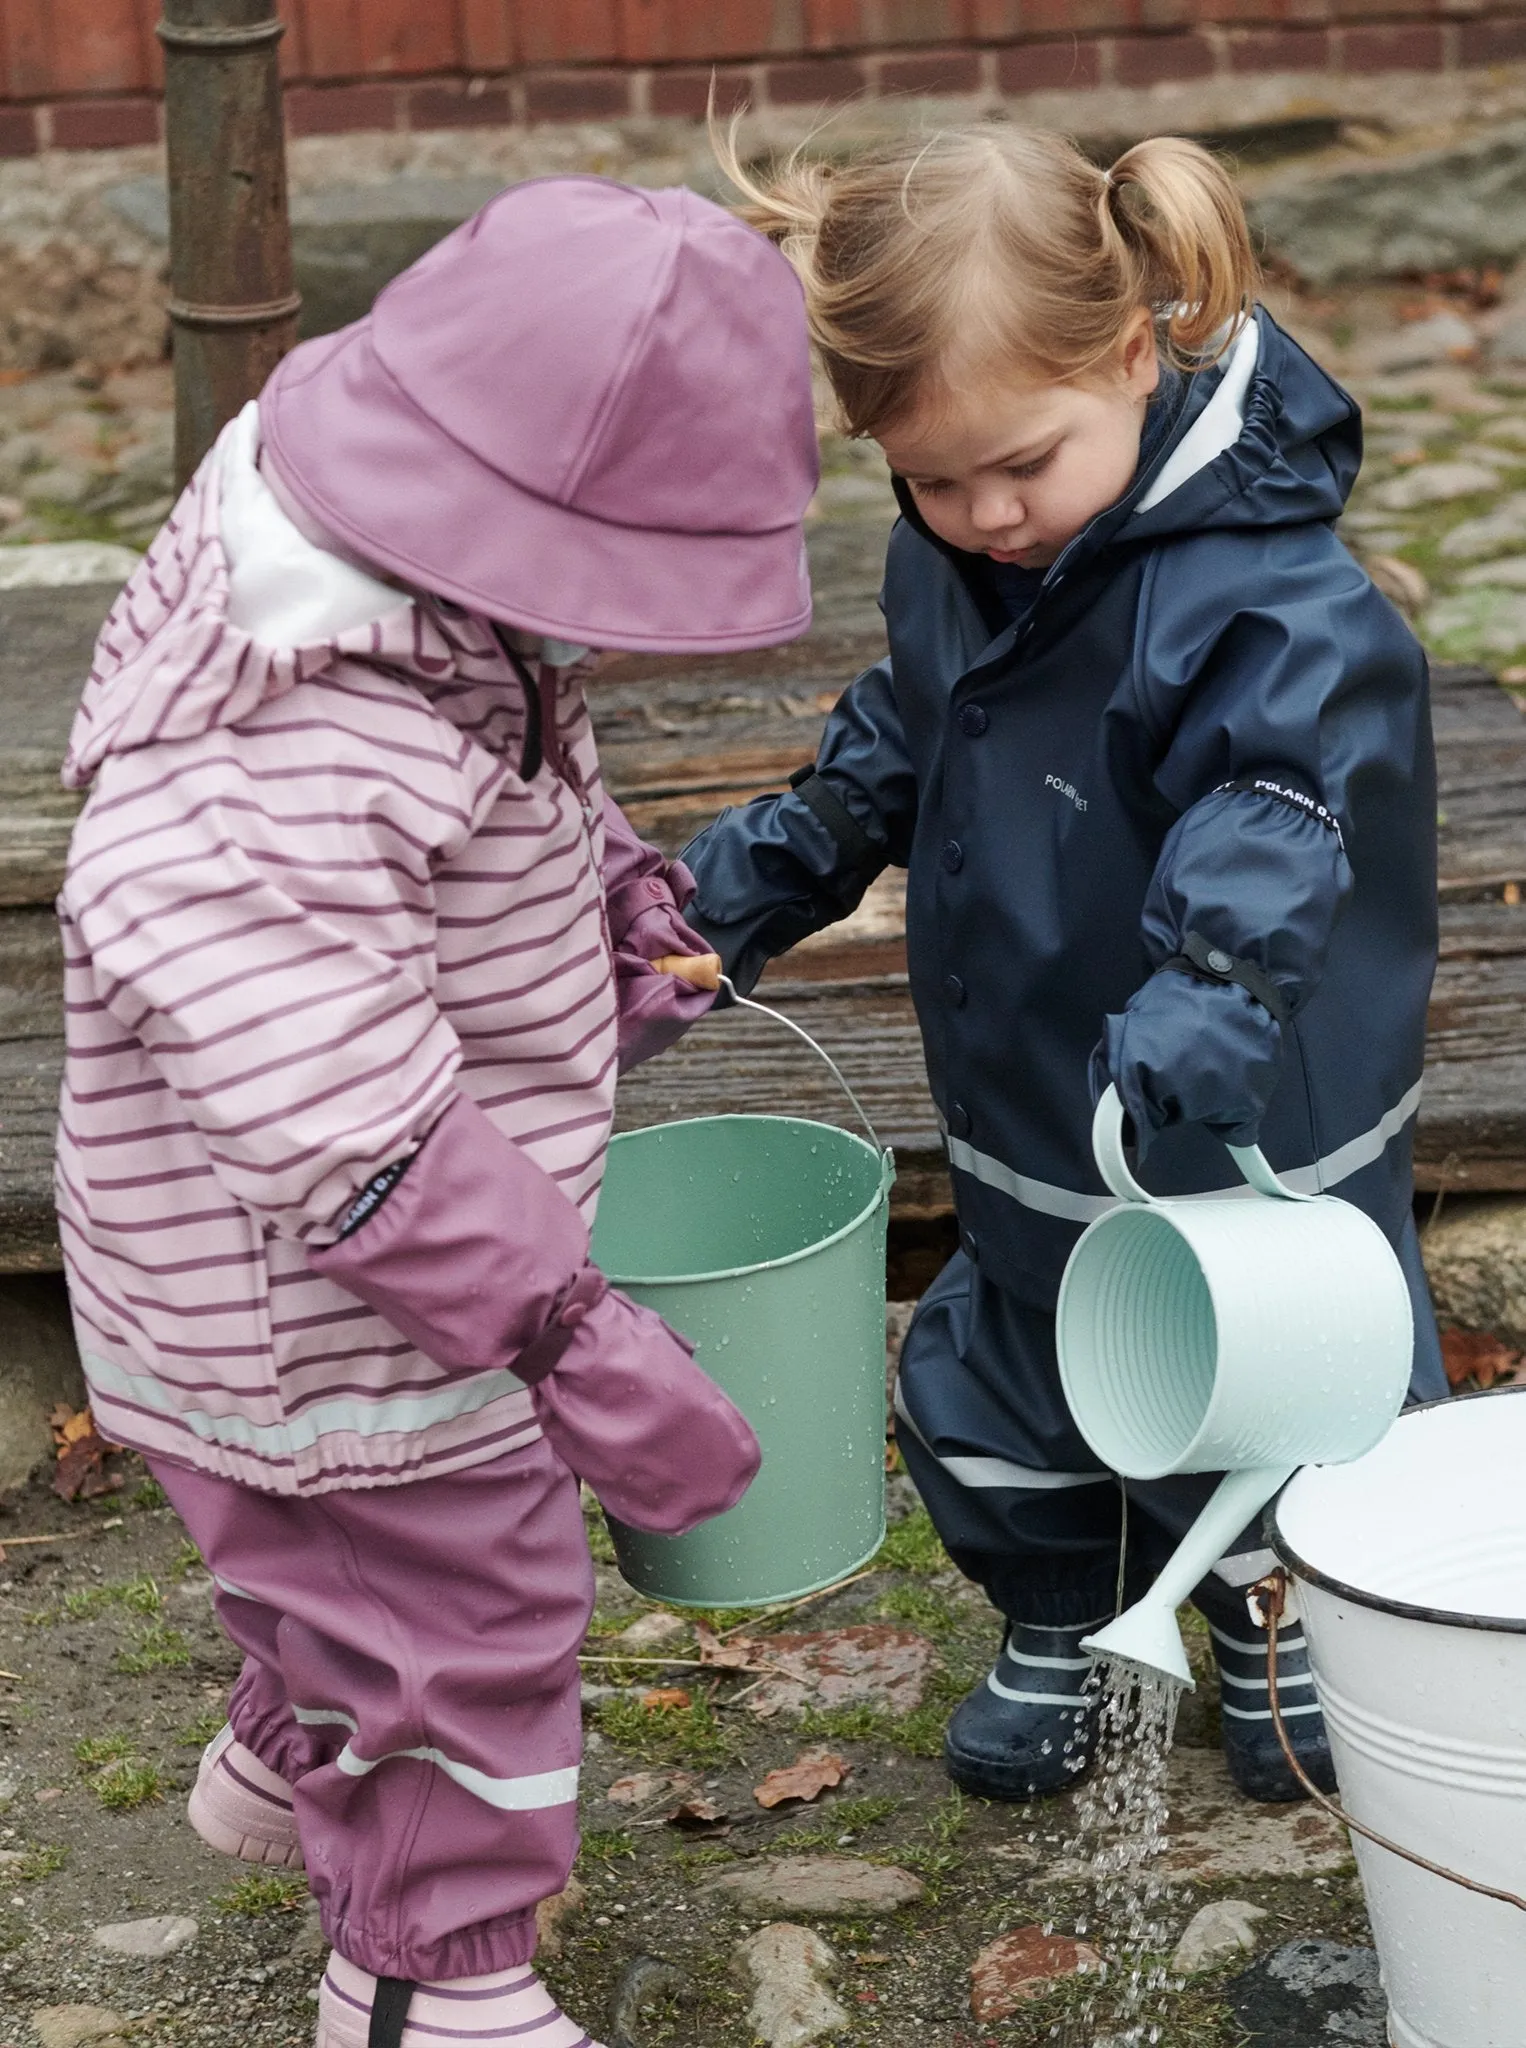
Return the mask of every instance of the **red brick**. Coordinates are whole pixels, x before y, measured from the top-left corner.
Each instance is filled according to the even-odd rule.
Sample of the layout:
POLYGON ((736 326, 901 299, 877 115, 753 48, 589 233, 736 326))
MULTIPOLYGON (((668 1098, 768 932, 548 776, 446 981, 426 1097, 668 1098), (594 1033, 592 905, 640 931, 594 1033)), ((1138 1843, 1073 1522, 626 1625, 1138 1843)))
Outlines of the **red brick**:
POLYGON ((1286 28, 1237 32, 1228 41, 1230 71, 1242 73, 1264 73, 1321 71, 1330 67, 1331 58, 1329 37, 1324 30, 1316 28, 1286 28))
POLYGON ((1526 60, 1526 19, 1490 19, 1463 23, 1460 28, 1459 61, 1465 67, 1485 66, 1526 60))
POLYGON ((0 158, 13 158, 34 154, 38 148, 35 113, 31 107, 0 108, 0 158))
POLYGON ((514 62, 515 44, 510 0, 458 0, 462 61, 468 72, 506 71, 514 62))
MULTIPOLYGON (((617 61, 622 54, 622 43, 619 0, 513 0, 517 47, 521 62, 552 65, 567 63, 617 61)), ((440 0, 428 0, 428 4, 438 5, 440 0)))
POLYGON ((363 75, 428 73, 459 68, 462 60, 454 8, 435 4, 420 5, 418 0, 363 0, 355 9, 358 29, 359 69, 363 75))
POLYGON ((620 0, 622 56, 630 63, 657 63, 750 57, 797 48, 797 38, 781 32, 780 9, 773 0, 620 0))
POLYGON ((288 132, 297 136, 395 129, 398 124, 398 87, 374 83, 330 86, 288 88, 284 96, 288 132))
POLYGON ((362 70, 357 16, 359 0, 301 0, 302 37, 307 75, 311 78, 356 77, 362 70))
POLYGON ((1189 80, 1210 75, 1215 67, 1213 50, 1203 37, 1187 34, 1119 38, 1114 47, 1114 76, 1117 83, 1124 85, 1147 85, 1159 82, 1189 80))
POLYGON ((816 51, 878 48, 908 44, 957 42, 968 33, 967 0, 804 0, 806 47, 816 51))
POLYGON ((513 119, 513 111, 507 87, 476 81, 462 83, 442 81, 405 87, 403 99, 406 126, 412 131, 508 125, 513 119))
POLYGON ((121 93, 147 88, 154 80, 145 33, 134 0, 44 0, 52 75, 47 90, 58 93, 86 92, 121 93))
POLYGON ((1343 29, 1338 36, 1340 67, 1347 72, 1378 73, 1390 71, 1438 70, 1444 67, 1443 33, 1438 25, 1417 23, 1405 25, 1375 26, 1343 29))
POLYGON ((1022 0, 969 0, 969 32, 979 41, 999 41, 1014 37, 1028 25, 1022 0))
POLYGON ((998 86, 1003 93, 1016 95, 1043 90, 1095 88, 1101 78, 1100 49, 1098 42, 1072 39, 1018 45, 1000 52, 997 63, 998 86))
POLYGON ((157 142, 160 133, 159 104, 153 99, 100 99, 73 100, 55 106, 52 111, 52 138, 54 147, 67 150, 114 148, 157 142))
POLYGON ((706 115, 712 76, 715 81, 716 112, 725 117, 752 104, 753 93, 751 78, 743 71, 713 72, 709 69, 663 69, 653 72, 650 80, 649 105, 652 114, 660 116, 681 116, 699 119, 706 115))
POLYGON ((1096 34, 1110 30, 1132 31, 1139 26, 1130 0, 1024 0, 1023 25, 1026 34, 1034 36, 1062 36, 1096 34))
POLYGON ((973 93, 980 88, 980 60, 973 50, 954 50, 883 58, 878 68, 878 90, 885 94, 917 94, 940 95, 973 93))
POLYGON ((623 117, 631 111, 631 77, 624 71, 587 69, 570 71, 531 73, 525 80, 526 110, 531 120, 588 120, 623 117))
POLYGON ((848 60, 827 58, 768 66, 765 75, 765 87, 768 98, 775 105, 804 104, 853 98, 864 93, 866 81, 858 65, 848 60))

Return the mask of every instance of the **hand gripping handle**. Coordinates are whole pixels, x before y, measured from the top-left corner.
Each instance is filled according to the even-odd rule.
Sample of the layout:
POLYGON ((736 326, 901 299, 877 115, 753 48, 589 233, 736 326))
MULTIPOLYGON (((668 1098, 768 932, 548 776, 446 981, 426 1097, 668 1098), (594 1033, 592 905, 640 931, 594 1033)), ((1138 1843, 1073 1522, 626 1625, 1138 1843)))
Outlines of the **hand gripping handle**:
MULTIPOLYGON (((1094 1155, 1104 1183, 1120 1201, 1136 1204, 1154 1204, 1164 1199, 1153 1194, 1138 1181, 1128 1163, 1123 1140, 1125 1112, 1116 1088, 1110 1084, 1095 1107, 1092 1135, 1094 1155)), ((1258 1147, 1227 1146, 1227 1150, 1246 1183, 1259 1194, 1276 1199, 1295 1201, 1318 1200, 1317 1196, 1306 1195, 1290 1187, 1280 1179, 1258 1147)))

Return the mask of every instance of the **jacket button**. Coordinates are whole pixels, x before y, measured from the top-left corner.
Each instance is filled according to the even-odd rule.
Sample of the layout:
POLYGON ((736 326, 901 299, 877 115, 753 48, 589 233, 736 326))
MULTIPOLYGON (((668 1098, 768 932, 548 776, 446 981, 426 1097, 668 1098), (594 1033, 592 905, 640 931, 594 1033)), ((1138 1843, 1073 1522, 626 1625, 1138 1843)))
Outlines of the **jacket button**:
POLYGON ((964 857, 963 849, 958 841, 951 839, 945 843, 942 852, 942 864, 949 873, 956 873, 961 869, 964 857))
POLYGON ((1217 949, 1209 951, 1206 957, 1206 965, 1215 973, 1226 974, 1234 967, 1234 961, 1231 955, 1217 949))
POLYGON ((951 973, 945 977, 943 984, 943 993, 950 1006, 958 1008, 965 1004, 967 997, 966 987, 960 976, 951 973))
POLYGON ((960 1240, 962 1248, 967 1258, 974 1262, 978 1259, 979 1241, 977 1236, 972 1230, 966 1229, 961 1232, 960 1240))
POLYGON ((972 1126, 972 1120, 970 1112, 964 1104, 956 1101, 951 1105, 948 1120, 949 1129, 954 1136, 962 1138, 969 1136, 972 1126))
POLYGON ((979 737, 987 731, 989 724, 989 716, 984 708, 976 704, 967 704, 960 709, 958 716, 958 722, 961 732, 968 737, 979 737))

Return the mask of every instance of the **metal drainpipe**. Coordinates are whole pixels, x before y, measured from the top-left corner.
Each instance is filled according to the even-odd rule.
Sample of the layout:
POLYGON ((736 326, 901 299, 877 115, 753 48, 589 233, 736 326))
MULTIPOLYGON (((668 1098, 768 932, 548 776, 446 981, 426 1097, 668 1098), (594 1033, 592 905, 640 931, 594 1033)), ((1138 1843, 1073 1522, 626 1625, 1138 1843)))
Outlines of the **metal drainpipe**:
POLYGON ((271 0, 164 0, 164 17, 156 27, 165 52, 172 328, 175 367, 177 484, 184 485, 224 424, 260 389, 277 360, 294 344, 300 301, 294 285, 277 46, 284 27, 271 13, 271 0))

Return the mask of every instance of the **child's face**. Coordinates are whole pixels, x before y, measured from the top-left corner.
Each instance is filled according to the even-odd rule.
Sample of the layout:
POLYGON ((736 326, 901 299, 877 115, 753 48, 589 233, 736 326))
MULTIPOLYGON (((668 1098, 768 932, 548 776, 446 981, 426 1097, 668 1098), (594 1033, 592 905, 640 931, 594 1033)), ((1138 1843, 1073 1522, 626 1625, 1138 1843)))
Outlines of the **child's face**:
POLYGON ((919 512, 932 532, 958 549, 1034 569, 1050 565, 1091 519, 1121 497, 1136 471, 1145 408, 1160 379, 1151 314, 1142 307, 1133 318, 1114 357, 1083 383, 1035 384, 1015 379, 971 382, 888 427, 879 440, 891 469, 909 486, 919 512))

